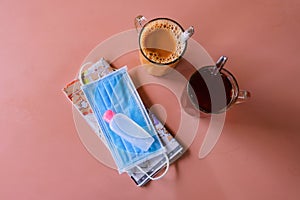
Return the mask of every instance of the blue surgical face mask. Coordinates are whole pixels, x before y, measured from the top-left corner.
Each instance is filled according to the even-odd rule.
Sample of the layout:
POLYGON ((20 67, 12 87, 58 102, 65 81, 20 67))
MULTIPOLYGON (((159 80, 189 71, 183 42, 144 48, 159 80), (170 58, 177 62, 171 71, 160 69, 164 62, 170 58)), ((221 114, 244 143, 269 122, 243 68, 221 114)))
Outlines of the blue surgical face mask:
POLYGON ((127 67, 120 68, 122 69, 117 70, 94 82, 81 86, 84 92, 90 105, 93 110, 108 145, 108 147, 117 166, 120 173, 124 172, 133 167, 141 163, 158 155, 165 153, 165 150, 161 143, 156 131, 144 106, 127 72, 127 67), (131 119, 147 132, 153 139, 150 147, 145 151, 144 151, 118 135, 112 130, 107 122, 103 118, 103 116, 107 110, 111 110, 116 113, 121 113, 131 119))

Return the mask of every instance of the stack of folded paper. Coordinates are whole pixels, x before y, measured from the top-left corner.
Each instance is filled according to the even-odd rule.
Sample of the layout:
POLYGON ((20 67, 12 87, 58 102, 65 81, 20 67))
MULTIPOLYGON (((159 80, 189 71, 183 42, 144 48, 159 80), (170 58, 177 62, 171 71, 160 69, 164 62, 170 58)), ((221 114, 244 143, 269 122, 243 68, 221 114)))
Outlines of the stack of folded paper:
MULTIPOLYGON (((101 58, 100 60, 94 63, 90 63, 89 67, 81 71, 79 75, 79 79, 73 80, 64 87, 63 91, 71 102, 95 133, 107 147, 112 152, 112 156, 122 154, 122 151, 116 153, 111 144, 114 138, 110 136, 113 135, 118 131, 124 134, 117 133, 115 137, 119 140, 124 139, 123 143, 129 143, 134 147, 135 147, 144 143, 135 141, 146 141, 145 138, 135 135, 140 131, 135 131, 135 133, 129 133, 128 129, 134 125, 140 126, 144 129, 150 131, 146 128, 142 126, 143 123, 135 117, 136 113, 131 116, 127 114, 130 118, 127 122, 126 119, 123 123, 126 127, 122 128, 120 123, 115 125, 118 130, 109 130, 113 127, 105 124, 99 116, 100 115, 96 103, 91 102, 86 95, 82 88, 90 87, 95 87, 95 82, 103 80, 110 76, 112 76, 116 73, 124 71, 123 69, 117 70, 112 69, 105 59, 101 58), (129 125, 132 118, 133 125, 129 125)), ((154 139, 152 139, 153 145, 150 143, 146 153, 138 148, 133 148, 135 152, 135 155, 144 155, 143 159, 137 159, 131 167, 124 168, 127 173, 134 181, 138 186, 142 186, 151 180, 156 180, 155 175, 161 171, 171 163, 178 159, 183 154, 183 148, 158 119, 155 114, 147 110, 146 116, 141 116, 147 120, 149 117, 151 124, 155 130, 154 139), (158 139, 157 144, 162 144, 163 153, 156 154, 152 153, 155 145, 155 136, 156 134, 158 139)), ((128 145, 125 144, 126 151, 130 151, 128 145)), ((116 84, 115 90, 117 90, 120 84, 116 84)), ((123 72, 124 74, 120 77, 127 75, 127 72, 123 72)), ((139 95, 134 91, 133 91, 134 95, 139 95)), ((120 173, 124 171, 119 169, 120 173)), ((137 96, 137 100, 141 99, 137 96)), ((124 104, 126 108, 126 103, 124 104)))

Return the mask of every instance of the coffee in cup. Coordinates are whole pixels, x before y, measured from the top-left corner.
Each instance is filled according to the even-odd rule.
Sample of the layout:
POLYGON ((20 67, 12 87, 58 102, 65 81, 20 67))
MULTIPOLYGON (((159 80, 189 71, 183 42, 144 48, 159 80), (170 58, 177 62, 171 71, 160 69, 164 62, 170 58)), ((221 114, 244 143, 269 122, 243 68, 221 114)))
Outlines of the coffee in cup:
POLYGON ((191 27, 185 31, 176 21, 166 18, 156 18, 146 23, 142 28, 139 34, 140 61, 144 65, 146 69, 149 74, 157 76, 161 76, 165 74, 175 67, 184 53, 187 47, 187 41, 189 37, 193 34, 193 28, 191 27))

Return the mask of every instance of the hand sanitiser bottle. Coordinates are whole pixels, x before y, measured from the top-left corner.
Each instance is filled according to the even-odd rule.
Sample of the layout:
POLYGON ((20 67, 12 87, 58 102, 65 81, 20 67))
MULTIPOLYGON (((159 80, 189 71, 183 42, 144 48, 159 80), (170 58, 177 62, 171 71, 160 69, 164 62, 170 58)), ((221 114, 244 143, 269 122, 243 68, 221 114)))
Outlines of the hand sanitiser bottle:
POLYGON ((144 151, 147 151, 150 147, 154 141, 154 138, 140 126, 135 122, 131 119, 125 115, 120 113, 115 113, 111 110, 108 110, 104 113, 103 118, 104 120, 109 123, 110 129, 113 131, 125 140, 129 142, 133 145, 139 148, 144 151))

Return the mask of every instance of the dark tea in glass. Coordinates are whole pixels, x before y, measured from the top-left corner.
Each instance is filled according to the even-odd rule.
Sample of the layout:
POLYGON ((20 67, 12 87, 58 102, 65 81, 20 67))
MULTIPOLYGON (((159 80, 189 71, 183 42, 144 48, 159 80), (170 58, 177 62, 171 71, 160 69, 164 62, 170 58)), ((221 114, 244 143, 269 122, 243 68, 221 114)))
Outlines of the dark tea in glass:
POLYGON ((228 58, 222 56, 216 64, 216 65, 202 67, 192 74, 184 91, 181 100, 182 105, 184 110, 188 113, 192 115, 197 115, 216 114, 224 112, 233 104, 242 102, 250 97, 250 93, 244 90, 240 90, 236 80, 232 74, 227 70, 223 68, 223 66, 228 58))

